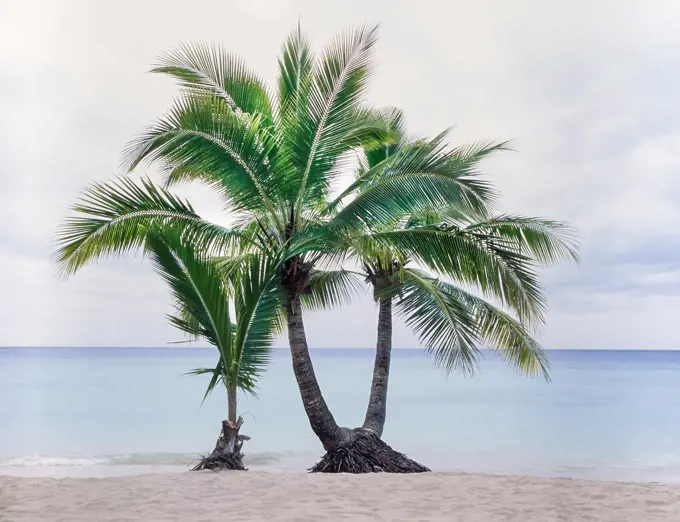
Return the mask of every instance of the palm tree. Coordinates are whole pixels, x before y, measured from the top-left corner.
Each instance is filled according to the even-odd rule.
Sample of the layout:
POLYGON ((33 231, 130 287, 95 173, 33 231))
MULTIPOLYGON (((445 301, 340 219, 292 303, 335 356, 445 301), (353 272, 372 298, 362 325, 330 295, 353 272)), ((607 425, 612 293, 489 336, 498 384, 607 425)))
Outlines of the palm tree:
POLYGON ((216 367, 192 370, 191 374, 210 374, 211 378, 204 399, 222 382, 226 390, 229 416, 224 420, 215 448, 208 457, 204 457, 194 469, 225 469, 244 470, 241 449, 246 436, 238 434, 243 422, 237 411, 237 390, 255 395, 257 382, 269 360, 272 341, 277 328, 278 288, 278 274, 271 270, 270 260, 257 256, 248 257, 237 268, 227 272, 220 267, 216 261, 195 248, 187 237, 167 229, 149 232, 146 246, 155 269, 171 289, 176 314, 168 316, 172 325, 195 339, 203 339, 218 349, 219 357, 216 367), (229 311, 232 303, 234 312, 229 311))
MULTIPOLYGON (((436 278, 412 265, 412 261, 426 253, 432 234, 445 235, 458 242, 458 250, 468 248, 480 249, 473 260, 478 268, 490 267, 489 259, 501 255, 522 264, 530 286, 534 286, 532 268, 539 266, 548 266, 562 260, 578 261, 577 246, 572 229, 560 222, 522 216, 494 215, 478 212, 463 212, 459 206, 426 209, 416 214, 405 215, 379 230, 370 229, 348 238, 355 258, 364 269, 363 277, 371 286, 378 308, 377 340, 372 384, 363 427, 381 437, 384 429, 392 345, 393 307, 418 336, 427 351, 446 372, 457 370, 470 374, 474 373, 480 353, 478 346, 485 346, 500 352, 506 360, 526 374, 542 373, 548 381, 548 360, 540 345, 532 338, 531 329, 507 312, 461 287, 471 282, 458 270, 444 271, 458 286, 436 278), (411 237, 409 243, 398 250, 380 239, 385 236, 394 237, 396 231, 411 237)), ((370 189, 410 149, 431 146, 433 142, 410 139, 405 132, 403 113, 394 107, 379 112, 385 126, 395 141, 364 151, 356 182, 332 204, 337 205, 344 196, 370 189)), ((482 143, 456 149, 457 158, 470 167, 491 154, 505 149, 507 143, 482 143)), ((542 323, 544 298, 536 286, 534 301, 538 308, 532 315, 523 314, 524 319, 542 323)), ((505 297, 500 304, 519 314, 517 299, 505 297)))
MULTIPOLYGON (((363 427, 381 436, 384 429, 392 345, 393 309, 397 312, 413 330, 428 353, 446 373, 457 370, 467 374, 474 374, 481 354, 479 347, 486 347, 499 352, 505 360, 527 375, 541 374, 549 381, 549 362, 540 345, 532 338, 532 329, 503 308, 513 308, 506 300, 499 306, 464 288, 469 282, 448 274, 453 280, 463 284, 453 284, 413 266, 413 248, 398 250, 378 245, 378 251, 367 241, 357 249, 363 261, 366 282, 370 283, 378 307, 377 342, 371 389, 363 427)), ((475 219, 470 216, 457 216, 455 224, 449 223, 454 219, 442 212, 432 213, 431 219, 437 217, 438 224, 424 224, 414 217, 401 225, 404 232, 417 234, 442 233, 457 235, 460 248, 476 247, 481 251, 478 260, 483 263, 500 248, 522 257, 526 267, 550 264, 561 258, 577 258, 569 230, 561 223, 529 217, 500 215, 484 219, 475 219)), ((532 320, 537 323, 542 322, 543 314, 538 312, 532 320)), ((545 300, 541 291, 535 298, 541 302, 545 300)))
MULTIPOLYGON (((443 135, 415 147, 405 147, 396 159, 370 169, 364 179, 373 179, 369 186, 359 180, 338 200, 328 205, 329 193, 352 160, 351 151, 374 149, 397 141, 379 116, 363 103, 376 35, 375 28, 364 27, 338 35, 319 56, 315 56, 299 28, 286 39, 280 59, 276 98, 244 62, 221 49, 202 46, 183 46, 163 56, 154 71, 177 78, 183 92, 170 110, 125 149, 124 164, 131 171, 144 161, 160 168, 168 185, 197 179, 214 188, 237 220, 233 227, 221 227, 203 220, 187 202, 147 180, 137 183, 127 179, 90 186, 74 209, 79 214, 66 222, 60 233, 57 261, 65 275, 100 257, 125 254, 145 247, 150 228, 179 227, 206 253, 223 256, 255 254, 278 261, 279 297, 288 333, 293 369, 309 424, 327 452, 325 471, 421 471, 426 469, 391 449, 372 431, 339 426, 323 398, 309 352, 303 322, 304 300, 332 304, 352 293, 346 271, 323 271, 354 254, 346 238, 367 235, 367 241, 396 252, 404 252, 421 267, 479 287, 485 295, 510 305, 526 325, 543 311, 540 288, 526 258, 499 246, 486 251, 477 243, 449 228, 419 230, 389 229, 405 216, 417 215, 430 209, 454 206, 466 212, 484 212, 495 195, 488 184, 472 174, 479 158, 447 147, 443 135)), ((499 335, 510 335, 501 328, 499 335)))

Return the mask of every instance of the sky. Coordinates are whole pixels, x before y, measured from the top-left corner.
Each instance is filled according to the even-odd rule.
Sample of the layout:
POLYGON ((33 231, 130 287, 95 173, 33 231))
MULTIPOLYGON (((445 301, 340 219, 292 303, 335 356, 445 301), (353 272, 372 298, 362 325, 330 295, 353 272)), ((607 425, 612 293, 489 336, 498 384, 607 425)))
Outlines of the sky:
MULTIPOLYGON (((410 131, 427 137, 453 126, 453 145, 480 139, 512 139, 513 151, 487 161, 483 168, 503 194, 502 210, 569 221, 579 232, 582 262, 579 266, 564 264, 544 272, 550 315, 539 339, 546 348, 653 349, 680 348, 676 325, 680 312, 680 71, 676 62, 680 45, 680 3, 674 0, 625 1, 459 0, 303 2, 288 0, 101 1, 1 0, 0 9, 0 165, 3 199, 0 211, 0 346, 161 346, 183 338, 167 324, 164 314, 170 311, 168 292, 147 262, 138 257, 100 261, 64 282, 51 261, 57 228, 85 185, 117 176, 123 146, 169 107, 177 88, 170 79, 147 72, 160 53, 189 40, 219 44, 242 56, 267 81, 274 82, 280 45, 299 20, 318 50, 340 29, 363 23, 380 23, 375 70, 368 101, 403 108, 410 131)), ((310 315, 306 323, 311 347, 369 347, 375 344, 377 309, 368 294, 349 307, 310 315)), ((186 186, 179 189, 205 217, 224 223, 221 202, 202 186, 186 186)), ((416 347, 418 342, 401 323, 394 328, 396 347, 416 347)))

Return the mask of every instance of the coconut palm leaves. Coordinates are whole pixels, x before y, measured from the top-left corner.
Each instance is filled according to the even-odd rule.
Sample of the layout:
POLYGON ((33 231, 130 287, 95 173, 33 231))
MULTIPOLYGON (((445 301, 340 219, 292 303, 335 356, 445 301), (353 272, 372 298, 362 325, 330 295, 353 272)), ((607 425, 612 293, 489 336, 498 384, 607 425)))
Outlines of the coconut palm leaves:
POLYGON ((240 58, 219 47, 196 44, 192 45, 184 44, 171 51, 162 54, 158 62, 151 71, 155 73, 168 74, 176 79, 184 92, 190 95, 216 95, 236 113, 259 114, 267 126, 271 126, 273 118, 273 108, 270 101, 270 95, 263 81, 249 69, 246 63, 240 58))
POLYGON ((485 347, 494 349, 519 370, 530 375, 542 373, 548 380, 548 360, 540 346, 532 337, 531 331, 509 314, 485 300, 459 287, 434 278, 416 269, 406 269, 400 289, 400 297, 395 302, 397 312, 414 331, 436 363, 447 372, 457 370, 467 373, 473 373, 477 366, 480 349, 485 347))
POLYGON ((505 143, 483 144, 476 147, 462 149, 451 149, 446 142, 446 132, 430 140, 423 140, 415 144, 406 144, 396 149, 391 156, 374 165, 351 185, 330 208, 336 209, 342 200, 353 195, 357 195, 339 210, 331 220, 332 226, 344 229, 356 230, 363 226, 376 227, 393 225, 401 217, 419 213, 426 209, 453 206, 482 213, 492 204, 496 196, 489 183, 481 178, 477 170, 480 159, 496 151, 504 150, 505 143))
POLYGON ((275 260, 255 255, 244 260, 240 266, 229 271, 220 266, 217 260, 196 249, 186 237, 167 228, 160 230, 155 230, 147 235, 147 248, 155 270, 164 279, 172 293, 175 311, 169 318, 173 325, 191 337, 203 339, 219 350, 219 361, 215 368, 193 371, 197 374, 212 373, 206 396, 221 382, 229 389, 239 389, 254 394, 257 381, 269 361, 270 348, 274 336, 280 329, 278 317, 281 305, 280 294, 278 290, 278 267, 275 260))
POLYGON ((467 216, 463 222, 459 213, 457 225, 446 224, 446 217, 442 216, 443 224, 415 226, 410 223, 401 229, 369 233, 359 238, 363 241, 372 243, 391 253, 399 261, 409 260, 438 274, 446 276, 461 284, 477 288, 483 295, 497 301, 517 314, 518 318, 527 325, 539 325, 543 322, 545 313, 545 295, 538 279, 538 267, 564 260, 577 260, 577 246, 572 229, 562 223, 528 217, 506 216, 501 215, 487 219, 480 216, 467 216))
POLYGON ((456 369, 466 372, 474 372, 480 346, 498 350, 520 369, 530 374, 541 372, 547 376, 547 359, 531 334, 544 323, 546 306, 544 290, 538 281, 537 268, 542 264, 563 259, 576 259, 576 250, 570 230, 561 224, 532 219, 500 216, 486 221, 475 222, 469 226, 435 225, 418 226, 385 232, 366 233, 356 238, 356 255, 362 262, 368 279, 374 285, 376 298, 394 299, 396 309, 413 329, 438 364, 448 371, 456 369), (429 272, 446 277, 451 283, 435 278, 429 272))
POLYGON ((362 27, 337 36, 324 51, 313 70, 313 81, 309 90, 307 108, 306 125, 299 125, 300 134, 296 137, 293 156, 295 165, 301 168, 302 176, 296 176, 293 190, 297 192, 296 221, 299 225, 304 200, 324 200, 333 179, 331 170, 336 162, 348 150, 362 145, 360 138, 361 123, 354 121, 360 114, 371 66, 376 37, 376 28, 362 27), (299 158, 303 163, 297 164, 299 158))
POLYGON ((311 270, 309 277, 309 285, 310 289, 309 293, 302 296, 302 304, 304 309, 315 310, 328 310, 342 305, 351 303, 362 291, 361 281, 357 274, 349 270, 341 269, 339 270, 311 270))
POLYGON ((563 223, 530 217, 492 214, 494 195, 479 178, 479 162, 489 155, 505 149, 506 143, 481 143, 450 149, 441 141, 443 134, 432 140, 409 140, 404 133, 403 118, 399 110, 385 110, 383 119, 400 137, 396 146, 391 143, 365 151, 364 165, 353 185, 334 202, 338 209, 330 221, 346 231, 352 253, 365 269, 367 281, 372 282, 376 299, 396 299, 396 309, 413 329, 437 363, 446 370, 474 371, 480 346, 497 349, 523 372, 547 374, 547 358, 531 335, 534 328, 543 324, 546 309, 545 294, 538 278, 538 268, 564 260, 577 260, 577 244, 572 230, 563 223), (373 199, 373 191, 384 197, 384 180, 396 175, 425 184, 423 176, 427 172, 436 172, 450 184, 447 197, 437 200, 431 196, 438 193, 425 187, 426 196, 406 197, 393 206, 388 197, 373 199), (355 212, 363 219, 352 218, 349 209, 366 204, 368 212, 355 212), (342 199, 354 192, 359 194, 343 208, 342 199), (448 283, 430 275, 423 269, 453 281, 448 283))
POLYGON ((177 101, 166 115, 148 128, 144 134, 129 144, 125 151, 125 163, 131 171, 143 160, 158 163, 166 175, 166 181, 171 184, 181 181, 199 179, 218 189, 234 211, 246 211, 261 214, 268 212, 275 218, 279 218, 270 194, 276 194, 276 178, 273 173, 270 152, 274 143, 263 130, 261 116, 237 113, 217 96, 201 96, 185 96, 177 101))
POLYGON ((121 177, 114 181, 105 183, 95 183, 86 189, 73 209, 78 214, 65 220, 59 230, 57 243, 59 247, 54 259, 63 275, 71 275, 88 263, 103 257, 124 255, 144 248, 149 229, 168 227, 182 229, 209 250, 223 251, 238 247, 245 248, 252 240, 245 231, 228 229, 204 220, 194 210, 190 203, 145 179, 137 183, 128 178, 121 177))
POLYGON ((223 194, 231 209, 259 216, 265 226, 272 229, 279 240, 283 243, 287 221, 296 229, 301 228, 304 210, 324 200, 343 154, 354 147, 362 145, 379 128, 370 112, 362 106, 375 40, 375 28, 364 27, 347 32, 335 39, 317 59, 312 56, 308 43, 298 29, 286 41, 280 62, 279 105, 274 103, 260 80, 246 68, 240 60, 219 49, 200 46, 183 46, 165 55, 154 71, 169 74, 179 80, 183 94, 170 111, 127 147, 124 159, 125 166, 132 170, 142 161, 158 164, 166 174, 168 182, 198 179, 218 188, 223 194))

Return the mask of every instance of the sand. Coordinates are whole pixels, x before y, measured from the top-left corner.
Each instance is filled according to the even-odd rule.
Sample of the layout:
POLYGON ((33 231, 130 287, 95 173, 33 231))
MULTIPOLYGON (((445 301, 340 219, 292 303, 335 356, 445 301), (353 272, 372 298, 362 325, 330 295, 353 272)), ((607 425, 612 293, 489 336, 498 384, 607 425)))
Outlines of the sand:
POLYGON ((250 472, 217 474, 188 472, 179 474, 158 474, 98 479, 61 479, 0 477, 0 520, 13 522, 80 521, 311 521, 325 520, 332 521, 518 521, 680 521, 680 485, 602 483, 564 479, 546 479, 455 474, 389 475, 350 476, 346 475, 272 474, 250 472))

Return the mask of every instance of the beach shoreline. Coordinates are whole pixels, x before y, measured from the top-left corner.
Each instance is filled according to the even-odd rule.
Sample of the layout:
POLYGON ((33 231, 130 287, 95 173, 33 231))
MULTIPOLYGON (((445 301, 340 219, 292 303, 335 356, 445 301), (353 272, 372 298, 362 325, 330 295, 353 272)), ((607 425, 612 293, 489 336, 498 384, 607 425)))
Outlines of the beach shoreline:
POLYGON ((299 473, 234 472, 233 473, 162 473, 106 478, 25 478, 0 476, 0 519, 18 522, 57 521, 200 521, 317 520, 344 520, 501 521, 556 521, 560 520, 621 521, 680 520, 680 485, 652 483, 604 482, 562 478, 544 478, 454 473, 432 473, 408 475, 330 475, 299 473))

